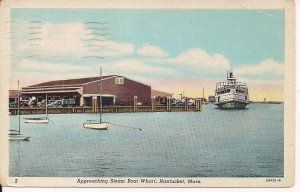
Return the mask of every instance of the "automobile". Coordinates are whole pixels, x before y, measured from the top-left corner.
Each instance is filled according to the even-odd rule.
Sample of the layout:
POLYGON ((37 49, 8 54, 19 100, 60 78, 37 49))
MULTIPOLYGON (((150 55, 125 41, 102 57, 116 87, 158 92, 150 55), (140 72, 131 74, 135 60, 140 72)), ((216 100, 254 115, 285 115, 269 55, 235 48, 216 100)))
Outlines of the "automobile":
POLYGON ((64 107, 71 107, 75 106, 75 99, 62 99, 61 102, 61 106, 64 107))
POLYGON ((172 106, 177 106, 177 101, 176 100, 172 100, 172 106))
POLYGON ((17 108, 18 103, 16 102, 10 102, 9 104, 9 108, 17 108))
POLYGON ((184 106, 184 102, 185 103, 183 99, 183 101, 181 100, 173 100, 172 102, 172 106, 184 106))
POLYGON ((63 99, 61 100, 51 100, 48 105, 48 107, 71 107, 75 106, 75 99, 63 99))
POLYGON ((189 99, 188 101, 188 105, 191 106, 195 106, 195 99, 189 99))
POLYGON ((176 106, 184 106, 185 103, 182 101, 178 101, 176 104, 176 106))
POLYGON ((61 102, 61 100, 56 100, 52 101, 52 102, 48 104, 48 107, 62 107, 61 102))
POLYGON ((21 100, 19 105, 21 106, 19 107, 29 107, 29 103, 28 105, 29 101, 30 100, 21 100))
POLYGON ((43 100, 37 103, 37 107, 42 108, 43 108, 47 105, 46 104, 45 100, 43 100))

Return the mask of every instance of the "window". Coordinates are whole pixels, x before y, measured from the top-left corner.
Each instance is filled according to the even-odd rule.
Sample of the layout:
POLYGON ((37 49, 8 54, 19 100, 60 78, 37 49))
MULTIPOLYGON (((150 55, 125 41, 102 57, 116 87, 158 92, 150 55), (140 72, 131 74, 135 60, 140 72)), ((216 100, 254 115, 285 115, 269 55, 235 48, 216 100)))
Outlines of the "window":
POLYGON ((115 84, 124 84, 124 78, 118 77, 116 77, 115 80, 115 84))

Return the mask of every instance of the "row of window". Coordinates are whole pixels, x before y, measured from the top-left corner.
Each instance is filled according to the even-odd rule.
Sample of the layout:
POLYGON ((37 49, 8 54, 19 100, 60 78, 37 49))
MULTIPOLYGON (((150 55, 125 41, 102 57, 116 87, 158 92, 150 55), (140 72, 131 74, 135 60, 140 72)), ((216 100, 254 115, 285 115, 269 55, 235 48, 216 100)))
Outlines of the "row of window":
MULTIPOLYGON (((225 100, 224 99, 226 100, 231 98, 227 96, 225 97, 221 97, 221 99, 225 100)), ((249 98, 246 96, 244 96, 245 100, 247 100, 249 98)), ((218 102, 220 102, 220 97, 219 95, 218 98, 218 102)), ((242 99, 242 97, 237 98, 240 99, 242 99)))
POLYGON ((228 90, 225 90, 217 92, 217 94, 222 94, 231 92, 230 91, 230 89, 226 89, 228 90))
POLYGON ((247 92, 242 90, 236 89, 236 92, 241 93, 245 93, 247 92))
MULTIPOLYGON (((231 92, 230 91, 230 89, 225 89, 227 90, 219 91, 218 90, 217 94, 222 94, 231 92)), ((239 93, 247 93, 247 92, 242 90, 236 89, 236 92, 239 93)))

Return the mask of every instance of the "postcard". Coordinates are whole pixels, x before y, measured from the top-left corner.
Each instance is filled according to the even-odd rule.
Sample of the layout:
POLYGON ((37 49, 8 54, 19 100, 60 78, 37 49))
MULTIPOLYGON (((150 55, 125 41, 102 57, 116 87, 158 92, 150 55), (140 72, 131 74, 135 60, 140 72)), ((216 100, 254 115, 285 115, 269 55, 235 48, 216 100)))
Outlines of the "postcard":
POLYGON ((114 0, 108 1, 78 0, 72 1, 4 0, 0 2, 1 34, 1 89, 0 144, 1 154, 0 165, 0 182, 2 186, 21 187, 238 187, 290 187, 294 185, 295 163, 295 8, 293 0, 205 0, 167 1, 151 0, 114 0))

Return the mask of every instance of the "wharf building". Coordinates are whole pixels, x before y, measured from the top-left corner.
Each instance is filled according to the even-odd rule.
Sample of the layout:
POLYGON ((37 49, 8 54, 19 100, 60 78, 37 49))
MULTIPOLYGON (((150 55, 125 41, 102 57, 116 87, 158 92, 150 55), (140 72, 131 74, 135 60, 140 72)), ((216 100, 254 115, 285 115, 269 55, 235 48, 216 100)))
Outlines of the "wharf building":
POLYGON ((18 90, 9 90, 9 103, 16 102, 18 101, 18 90))
POLYGON ((75 79, 59 80, 46 82, 22 88, 22 98, 30 98, 35 97, 38 102, 44 100, 47 93, 48 101, 54 100, 69 99, 75 99, 75 106, 92 106, 96 99, 99 103, 100 99, 100 86, 102 81, 102 89, 101 93, 102 99, 102 105, 107 106, 119 105, 128 106, 133 105, 134 98, 137 98, 137 102, 141 105, 151 105, 151 86, 126 77, 115 75, 111 75, 107 76, 103 76, 101 82, 99 77, 92 77, 75 79))

